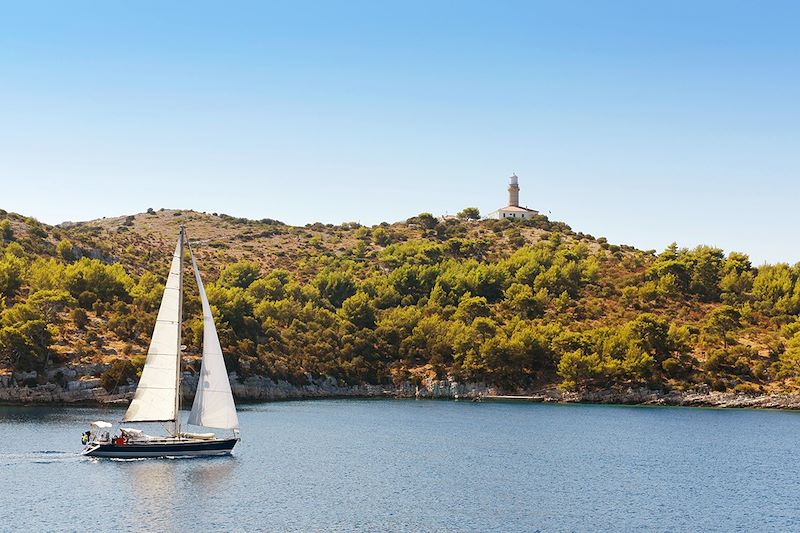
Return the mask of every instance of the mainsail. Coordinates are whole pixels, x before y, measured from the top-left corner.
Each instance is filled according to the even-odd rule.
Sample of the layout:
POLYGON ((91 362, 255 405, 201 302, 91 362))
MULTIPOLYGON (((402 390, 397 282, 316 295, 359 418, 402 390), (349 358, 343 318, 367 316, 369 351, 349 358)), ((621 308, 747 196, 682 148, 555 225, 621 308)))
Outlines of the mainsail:
POLYGON ((179 353, 179 345, 181 321, 181 274, 183 246, 183 232, 181 232, 172 261, 143 371, 133 399, 123 419, 127 422, 160 422, 176 420, 179 353))
POLYGON ((211 310, 195 259, 190 247, 191 260, 202 304, 203 318, 203 350, 201 367, 197 389, 192 408, 188 420, 188 424, 213 428, 230 429, 235 429, 239 427, 237 414, 224 361, 222 352, 211 310))

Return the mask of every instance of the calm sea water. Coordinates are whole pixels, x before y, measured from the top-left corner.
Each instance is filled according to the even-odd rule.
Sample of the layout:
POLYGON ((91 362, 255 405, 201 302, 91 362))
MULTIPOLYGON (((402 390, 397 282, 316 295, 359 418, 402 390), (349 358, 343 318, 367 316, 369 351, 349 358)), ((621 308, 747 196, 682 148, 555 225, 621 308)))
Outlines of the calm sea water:
POLYGON ((97 409, 0 406, 0 530, 207 531, 675 531, 800 531, 800 413, 771 411, 417 401, 365 401, 335 400, 250 405, 240 408, 243 441, 229 458, 159 459, 128 461, 88 459, 77 454, 85 421, 120 418, 122 412, 97 409))

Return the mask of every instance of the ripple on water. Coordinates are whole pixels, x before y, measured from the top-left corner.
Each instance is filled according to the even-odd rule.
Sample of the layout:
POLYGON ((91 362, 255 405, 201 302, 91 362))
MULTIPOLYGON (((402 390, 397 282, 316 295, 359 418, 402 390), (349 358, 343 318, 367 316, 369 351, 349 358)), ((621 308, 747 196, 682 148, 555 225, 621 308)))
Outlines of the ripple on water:
POLYGON ((4 520, 22 530, 73 530, 103 518, 104 528, 184 532, 189 526, 207 530, 272 531, 420 531, 759 530, 800 531, 796 494, 800 493, 800 462, 795 460, 796 443, 800 441, 800 419, 795 413, 758 411, 439 402, 342 400, 280 403, 248 407, 239 413, 244 437, 230 458, 105 460, 80 456, 79 438, 87 420, 110 417, 99 409, 0 409, 0 489, 4 520))

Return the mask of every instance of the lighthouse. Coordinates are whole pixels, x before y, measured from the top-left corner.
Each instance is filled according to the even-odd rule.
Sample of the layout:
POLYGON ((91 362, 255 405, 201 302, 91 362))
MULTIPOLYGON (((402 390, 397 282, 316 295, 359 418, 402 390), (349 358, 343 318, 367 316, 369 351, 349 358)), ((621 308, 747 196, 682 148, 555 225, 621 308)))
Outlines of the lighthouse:
POLYGON ((509 196, 509 206, 519 207, 519 190, 518 177, 514 173, 509 179, 509 186, 508 190, 509 196))
POLYGON ((490 219, 510 219, 514 220, 529 219, 538 214, 538 211, 524 207, 519 206, 519 179, 516 174, 512 174, 509 178, 508 195, 508 205, 492 212, 486 216, 490 219))

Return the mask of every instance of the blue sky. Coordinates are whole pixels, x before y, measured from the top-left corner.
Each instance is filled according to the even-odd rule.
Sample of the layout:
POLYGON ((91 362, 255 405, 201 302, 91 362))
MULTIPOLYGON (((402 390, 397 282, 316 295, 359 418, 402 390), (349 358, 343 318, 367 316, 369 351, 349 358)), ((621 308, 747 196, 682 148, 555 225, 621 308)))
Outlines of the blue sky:
POLYGON ((475 205, 484 213, 506 204, 507 177, 514 171, 520 176, 521 202, 568 223, 575 229, 645 249, 709 244, 749 253, 755 262, 799 261, 800 189, 800 2, 570 1, 561 2, 100 2, 14 2, 0 6, 0 207, 54 223, 141 212, 150 207, 177 207, 256 218, 271 217, 291 223, 359 221, 366 224, 400 220, 422 211, 440 214, 475 205))

